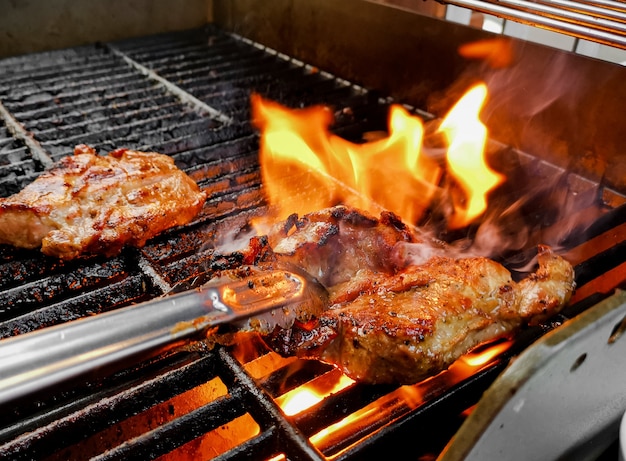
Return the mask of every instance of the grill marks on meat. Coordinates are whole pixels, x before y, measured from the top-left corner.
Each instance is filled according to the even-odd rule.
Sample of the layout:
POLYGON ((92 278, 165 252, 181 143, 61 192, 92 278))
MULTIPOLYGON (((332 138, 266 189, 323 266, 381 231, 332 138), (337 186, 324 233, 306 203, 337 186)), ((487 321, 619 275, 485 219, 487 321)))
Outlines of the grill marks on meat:
MULTIPOLYGON (((280 251, 298 240, 297 249, 285 255, 302 263, 313 261, 313 270, 318 270, 320 266, 315 256, 299 254, 319 250, 320 255, 340 255, 356 251, 361 253, 360 264, 351 264, 330 281, 340 281, 329 287, 332 305, 313 322, 298 325, 288 330, 277 330, 266 339, 280 354, 319 359, 335 365, 353 379, 369 383, 414 383, 440 372, 474 347, 486 341, 509 335, 525 323, 537 323, 557 313, 569 299, 574 288, 574 274, 571 265, 545 247, 539 247, 537 271, 518 283, 514 282, 508 270, 495 261, 481 257, 459 259, 437 256, 420 265, 403 265, 389 237, 395 234, 397 243, 405 241, 405 230, 397 231, 397 225, 381 221, 364 227, 347 225, 352 235, 342 238, 341 232, 321 243, 305 224, 285 239, 290 242, 278 241, 275 248, 280 259, 280 251), (343 247, 357 241, 358 251, 343 247), (394 263, 390 265, 381 262, 386 256, 394 263)), ((316 214, 316 218, 334 215, 326 211, 316 214)), ((329 271, 338 274, 338 268, 329 265, 329 271)), ((337 211, 344 217, 346 209, 337 211)))
POLYGON ((157 153, 120 149, 101 157, 90 147, 82 145, 76 147, 73 155, 62 158, 57 164, 17 194, 0 201, 0 243, 31 249, 41 247, 42 253, 68 260, 86 254, 115 255, 124 245, 143 246, 147 240, 166 229, 190 222, 203 206, 206 196, 192 179, 176 167, 171 157, 157 153))
POLYGON ((325 286, 329 288, 341 283, 349 282, 359 270, 366 269, 392 274, 401 266, 400 257, 395 254, 398 242, 415 243, 419 240, 397 216, 389 212, 382 212, 380 220, 357 210, 341 206, 337 206, 310 213, 300 218, 296 215, 290 216, 284 223, 277 226, 269 236, 270 245, 281 260, 302 268, 315 277, 325 286))

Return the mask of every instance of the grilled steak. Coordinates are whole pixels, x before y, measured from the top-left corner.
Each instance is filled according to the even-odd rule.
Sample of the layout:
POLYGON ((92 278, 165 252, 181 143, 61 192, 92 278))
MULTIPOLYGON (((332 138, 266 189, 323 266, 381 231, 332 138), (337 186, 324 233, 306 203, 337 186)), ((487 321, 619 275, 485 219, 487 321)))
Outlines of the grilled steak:
POLYGON ((75 148, 74 155, 65 157, 17 194, 0 200, 0 243, 26 248, 41 248, 42 253, 68 260, 84 254, 103 254, 109 256, 118 253, 124 245, 143 246, 147 240, 166 229, 191 221, 203 206, 206 197, 193 180, 175 166, 172 158, 163 154, 141 152, 125 149, 119 149, 101 157, 90 147, 82 145, 75 148))
POLYGON ((482 257, 455 258, 437 255, 420 265, 406 263, 400 256, 399 246, 417 239, 399 224, 399 220, 388 215, 380 220, 366 217, 356 219, 358 212, 336 207, 296 221, 290 231, 272 236, 277 257, 294 261, 326 283, 331 295, 330 306, 314 321, 285 330, 278 329, 266 338, 269 344, 281 354, 319 359, 337 366, 353 379, 370 383, 414 383, 442 371, 463 354, 483 342, 508 335, 525 323, 537 323, 558 312, 568 300, 574 288, 574 274, 571 265, 545 247, 539 248, 537 271, 519 282, 514 282, 508 270, 495 261, 482 257), (324 227, 322 217, 326 216, 329 228, 339 226, 335 232, 315 232, 324 227), (329 256, 330 263, 320 262, 329 256))

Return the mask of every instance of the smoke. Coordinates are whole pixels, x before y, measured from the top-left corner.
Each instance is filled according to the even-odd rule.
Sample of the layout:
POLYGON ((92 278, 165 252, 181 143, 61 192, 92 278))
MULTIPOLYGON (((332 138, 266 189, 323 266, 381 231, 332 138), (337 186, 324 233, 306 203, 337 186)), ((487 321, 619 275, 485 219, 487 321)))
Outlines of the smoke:
POLYGON ((258 232, 251 228, 245 229, 237 228, 228 229, 224 232, 219 234, 214 248, 217 253, 225 255, 244 250, 250 245, 250 239, 256 236, 258 232))
MULTIPOLYGON (((489 98, 481 113, 481 119, 487 127, 491 138, 503 144, 488 155, 491 166, 508 179, 488 196, 489 209, 479 220, 461 229, 450 230, 447 225, 452 211, 451 200, 454 189, 444 189, 436 195, 439 201, 419 223, 421 234, 425 237, 422 243, 399 245, 399 257, 414 264, 421 264, 438 255, 453 257, 484 256, 508 262, 521 270, 532 263, 533 253, 528 250, 540 244, 548 245, 557 251, 565 250, 570 235, 583 233, 599 215, 597 188, 594 184, 573 184, 572 179, 580 169, 581 152, 593 149, 593 135, 599 121, 611 116, 602 112, 602 105, 608 100, 603 85, 615 76, 610 73, 596 74, 596 67, 581 60, 581 56, 502 38, 495 41, 492 50, 487 42, 480 45, 490 58, 476 62, 444 93, 431 100, 427 110, 441 116, 478 80, 487 83, 489 98), (589 124, 590 116, 598 118, 589 124), (494 59, 495 52, 504 54, 494 59)), ((225 232, 215 243, 215 249, 224 255, 244 248, 257 232, 253 230, 225 232)), ((435 134, 427 132, 429 143, 424 150, 430 159, 442 163, 443 150, 435 134)))
POLYGON ((486 73, 485 79, 491 95, 489 109, 484 112, 484 118, 491 120, 493 113, 498 113, 501 108, 514 104, 516 115, 522 119, 529 119, 546 110, 556 101, 563 101, 570 110, 578 104, 577 95, 581 94, 577 88, 580 84, 568 71, 568 61, 565 55, 550 55, 529 60, 521 57, 514 66, 503 69, 494 69, 486 73))
MULTIPOLYGON (((622 100, 620 78, 621 67, 610 68, 584 57, 526 42, 517 41, 502 37, 462 47, 460 51, 464 57, 475 60, 461 77, 443 94, 434 95, 427 110, 442 117, 465 91, 479 81, 487 83, 489 98, 480 115, 495 143, 501 146, 488 159, 492 167, 507 177, 507 182, 490 193, 488 210, 482 218, 465 229, 451 231, 446 228, 445 221, 448 208, 446 198, 435 207, 428 220, 419 224, 437 241, 446 241, 446 254, 456 256, 485 256, 507 261, 523 269, 532 259, 530 248, 544 243, 558 252, 565 252, 572 241, 580 241, 585 232, 601 214, 599 192, 604 180, 612 174, 607 153, 617 145, 614 119, 623 119, 623 105, 616 101, 622 100)), ((436 244, 430 249, 420 245, 402 249, 406 256, 418 264, 444 251, 436 244)))

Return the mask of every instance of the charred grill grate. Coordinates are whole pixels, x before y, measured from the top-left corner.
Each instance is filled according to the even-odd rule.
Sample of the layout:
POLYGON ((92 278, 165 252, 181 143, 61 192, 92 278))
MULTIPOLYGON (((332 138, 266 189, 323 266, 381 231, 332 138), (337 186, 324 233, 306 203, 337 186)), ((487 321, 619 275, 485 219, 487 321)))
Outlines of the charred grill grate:
MULTIPOLYGON (((180 352, 106 379, 102 387, 89 385, 80 393, 72 392, 60 406, 62 410, 34 416, 25 420, 19 430, 33 430, 4 445, 5 453, 12 453, 15 459, 43 458, 53 454, 51 459, 152 459, 165 454, 198 438, 238 418, 250 417, 247 428, 259 425, 260 436, 246 442, 247 449, 253 449, 255 453, 269 457, 288 447, 294 459, 315 459, 314 450, 296 430, 288 426, 271 402, 224 350, 200 353, 195 351, 180 352), (136 436, 126 441, 117 433, 120 429, 136 436), (222 394, 216 390, 221 386, 228 386, 228 394, 222 394), (189 409, 190 404, 182 399, 189 399, 195 407, 189 409)), ((15 427, 1 430, 4 439, 14 435, 15 427)), ((225 459, 239 459, 236 452, 231 454, 225 459)), ((200 449, 201 440, 189 449, 200 449)))
MULTIPOLYGON (((4 197, 23 187, 54 160, 71 152, 75 144, 89 143, 102 152, 123 146, 167 153, 210 194, 201 214, 190 225, 164 233, 140 250, 130 249, 119 256, 66 263, 41 256, 38 252, 0 247, 0 337, 8 337, 159 296, 182 280, 242 263, 235 257, 223 257, 214 246, 227 231, 242 228, 264 209, 257 158, 258 139, 250 124, 249 95, 253 91, 292 107, 323 103, 337 109, 335 132, 349 139, 359 139, 362 132, 386 129, 387 103, 369 92, 250 42, 209 28, 0 60, 0 100, 4 125, 0 125, 0 191, 4 197)), ((391 442, 415 449, 413 436, 417 427, 424 436, 420 449, 426 454, 440 451, 461 422, 460 414, 476 402, 485 388, 506 365, 508 359, 542 334, 542 329, 530 329, 500 359, 475 372, 469 379, 454 380, 451 373, 408 391, 422 395, 418 404, 407 404, 402 387, 349 385, 299 415, 284 417, 274 399, 307 383, 337 380, 338 371, 315 362, 280 358, 254 339, 236 349, 210 348, 202 341, 194 342, 104 377, 100 376, 2 409, 0 420, 0 449, 15 459, 170 459, 195 453, 226 460, 270 458, 284 452, 292 460, 343 458, 383 455, 391 442), (328 442, 320 452, 308 438, 356 413, 360 418, 340 440, 328 442), (372 418, 365 410, 378 404, 383 409, 372 418), (218 450, 216 440, 232 439, 218 450)), ((609 191, 597 199, 598 186, 569 176, 572 194, 605 214, 586 238, 592 241, 611 231, 622 237, 609 248, 591 246, 577 257, 579 283, 594 284, 605 272, 623 267, 625 210, 622 197, 609 191)), ((542 163, 521 158, 547 178, 559 172, 542 163)), ((558 322, 582 310, 590 297, 574 305, 558 322)), ((586 246, 586 241, 576 242, 571 247, 586 246)))
POLYGON ((10 195, 17 192, 27 184, 33 180, 38 171, 37 165, 27 148, 23 143, 13 137, 8 127, 4 124, 0 122, 0 191, 5 195, 10 195))

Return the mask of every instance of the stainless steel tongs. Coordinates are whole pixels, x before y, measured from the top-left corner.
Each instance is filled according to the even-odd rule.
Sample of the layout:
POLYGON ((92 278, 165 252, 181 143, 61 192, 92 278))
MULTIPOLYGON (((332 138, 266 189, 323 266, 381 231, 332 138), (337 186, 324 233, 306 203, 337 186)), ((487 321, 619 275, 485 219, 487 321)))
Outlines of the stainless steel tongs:
POLYGON ((172 295, 87 318, 47 328, 0 341, 0 404, 20 398, 83 374, 163 347, 220 324, 259 318, 252 325, 269 328, 276 324, 287 328, 299 314, 298 310, 315 309, 316 301, 310 299, 310 285, 316 285, 304 275, 284 270, 253 270, 243 279, 234 280, 225 277, 212 281, 197 289, 172 295))

